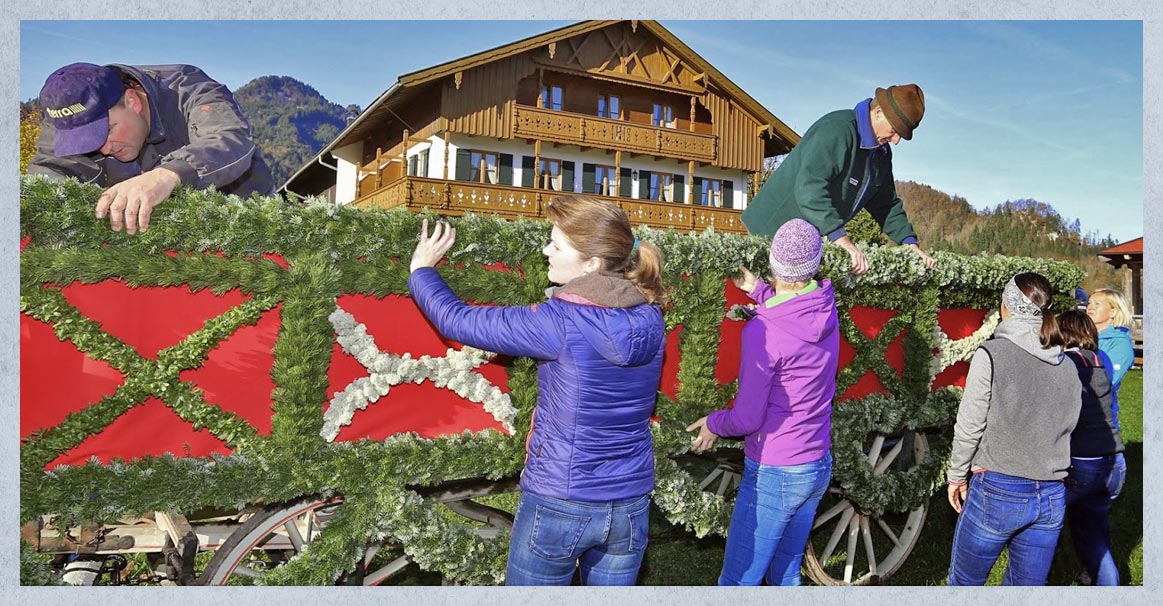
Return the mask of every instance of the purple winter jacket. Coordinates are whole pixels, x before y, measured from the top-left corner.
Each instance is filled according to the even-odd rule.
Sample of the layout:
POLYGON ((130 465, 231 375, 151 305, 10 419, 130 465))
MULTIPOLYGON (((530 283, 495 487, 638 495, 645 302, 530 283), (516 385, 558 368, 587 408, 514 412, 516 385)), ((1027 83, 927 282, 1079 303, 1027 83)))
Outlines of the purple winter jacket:
POLYGON ((650 304, 630 282, 619 276, 601 271, 577 278, 557 291, 548 301, 530 306, 469 306, 458 298, 433 268, 414 270, 407 283, 413 299, 442 335, 467 345, 507 355, 529 357, 538 361, 538 401, 527 447, 527 455, 520 488, 541 496, 592 502, 610 501, 647 495, 654 487, 654 459, 649 420, 655 405, 665 347, 665 325, 660 307, 650 304))
POLYGON ((817 290, 798 295, 768 309, 763 303, 774 295, 774 290, 761 280, 749 296, 759 303, 756 316, 747 322, 742 333, 738 395, 732 408, 710 413, 706 426, 720 436, 744 436, 744 452, 747 457, 763 465, 788 466, 816 461, 829 451, 832 402, 835 395, 839 350, 839 325, 833 289, 829 280, 821 280, 817 290))

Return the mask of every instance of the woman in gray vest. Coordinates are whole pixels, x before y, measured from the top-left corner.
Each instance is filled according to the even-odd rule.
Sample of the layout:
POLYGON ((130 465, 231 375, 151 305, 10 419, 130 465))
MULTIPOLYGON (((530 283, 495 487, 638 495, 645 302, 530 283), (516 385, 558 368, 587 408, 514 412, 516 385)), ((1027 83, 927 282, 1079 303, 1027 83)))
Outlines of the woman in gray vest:
POLYGON ((1065 361, 1058 324, 1050 310, 1052 287, 1046 278, 1036 273, 1023 273, 1014 276, 1004 288, 1000 310, 1002 320, 992 338, 979 347, 972 359, 958 413, 947 476, 949 504, 960 514, 954 536, 948 585, 983 585, 1003 547, 1009 549, 1009 563, 1002 583, 1006 585, 1045 585, 1066 509, 1064 479, 1070 466, 1070 436, 1079 418, 1082 388, 1074 365, 1065 361))

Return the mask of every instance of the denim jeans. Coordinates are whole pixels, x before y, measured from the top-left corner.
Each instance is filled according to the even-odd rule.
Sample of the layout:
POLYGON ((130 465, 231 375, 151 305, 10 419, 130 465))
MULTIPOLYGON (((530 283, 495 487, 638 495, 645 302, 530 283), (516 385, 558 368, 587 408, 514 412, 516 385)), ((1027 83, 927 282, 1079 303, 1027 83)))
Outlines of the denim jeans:
POLYGON ((1075 547, 1089 577, 1096 584, 1102 586, 1117 586, 1119 582, 1119 573, 1110 550, 1110 533, 1108 515, 1112 500, 1120 494, 1126 477, 1125 459, 1120 454, 1094 459, 1072 458, 1068 477, 1065 482, 1066 490, 1066 514, 1075 547))
POLYGON ((745 457, 744 471, 735 504, 725 550, 723 567, 718 585, 759 585, 765 578, 770 585, 800 585, 800 568, 806 544, 819 502, 826 491, 831 479, 832 458, 829 452, 815 462, 791 466, 767 466, 745 457))
POLYGON ((566 500, 522 492, 513 527, 506 570, 506 585, 570 585, 575 571, 580 567, 581 585, 635 585, 647 543, 649 527, 649 495, 607 502, 591 502, 566 500))
POLYGON ((1065 487, 1062 481, 1036 481, 989 471, 972 474, 966 499, 955 530, 948 585, 983 585, 1003 548, 1009 546, 1009 562, 1003 581, 1003 585, 1045 585, 1065 514, 1065 487))

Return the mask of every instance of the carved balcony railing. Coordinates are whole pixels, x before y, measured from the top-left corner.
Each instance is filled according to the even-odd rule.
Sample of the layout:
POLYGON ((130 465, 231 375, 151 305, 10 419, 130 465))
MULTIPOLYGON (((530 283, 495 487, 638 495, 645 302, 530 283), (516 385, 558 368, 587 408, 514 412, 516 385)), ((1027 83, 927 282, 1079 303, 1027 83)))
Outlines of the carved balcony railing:
POLYGON ((711 135, 597 117, 583 114, 516 105, 514 111, 514 138, 530 138, 561 143, 648 154, 691 161, 714 162, 717 154, 717 138, 711 135))
MULTIPOLYGON (((360 208, 402 208, 415 212, 427 208, 442 215, 458 216, 470 211, 479 214, 493 214, 512 219, 519 217, 544 218, 543 205, 561 192, 474 182, 456 181, 416 177, 403 177, 355 200, 353 204, 360 208)), ((591 195, 591 197, 607 200, 617 205, 626 212, 632 224, 700 232, 709 227, 726 232, 747 233, 740 219, 741 211, 687 204, 591 195)))

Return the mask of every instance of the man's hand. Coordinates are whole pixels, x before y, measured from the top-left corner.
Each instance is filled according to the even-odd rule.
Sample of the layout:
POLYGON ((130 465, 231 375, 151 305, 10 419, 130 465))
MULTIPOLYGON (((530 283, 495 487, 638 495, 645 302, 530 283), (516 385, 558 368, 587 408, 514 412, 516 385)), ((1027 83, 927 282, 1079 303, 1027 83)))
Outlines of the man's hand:
POLYGON ((746 267, 740 266, 739 269, 742 275, 732 278, 733 284, 739 289, 745 293, 750 294, 755 288, 757 284, 757 277, 749 271, 746 267))
POLYGON ((155 207, 169 197, 180 181, 179 175, 171 170, 159 167, 110 187, 100 196, 96 206, 96 217, 103 220, 108 212, 113 231, 120 231, 124 224, 127 234, 136 234, 139 228, 143 232, 147 230, 152 212, 155 207))
POLYGON ((420 268, 429 267, 434 267, 455 242, 456 230, 444 221, 438 221, 433 229, 431 236, 428 235, 428 220, 423 218, 419 241, 412 257, 409 271, 413 272, 420 268))
POLYGON ((870 264, 864 255, 846 235, 835 240, 835 243, 843 248, 849 253, 851 261, 851 273, 855 275, 860 275, 865 273, 870 269, 870 264))
POLYGON ((935 267, 937 263, 937 261, 928 255, 916 244, 912 243, 907 245, 910 249, 920 256, 926 268, 931 269, 935 267))
POLYGON ((695 453, 701 453, 711 448, 719 436, 707 428, 707 423, 708 417, 704 416, 686 428, 688 432, 698 429, 698 434, 693 440, 690 450, 695 453))

